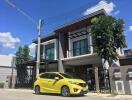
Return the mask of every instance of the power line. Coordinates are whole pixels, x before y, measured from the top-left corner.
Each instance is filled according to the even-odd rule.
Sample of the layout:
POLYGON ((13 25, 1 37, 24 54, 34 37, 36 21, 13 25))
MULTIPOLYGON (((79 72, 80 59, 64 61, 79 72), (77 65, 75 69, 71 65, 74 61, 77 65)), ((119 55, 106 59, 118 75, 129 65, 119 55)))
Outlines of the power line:
POLYGON ((72 9, 69 11, 64 12, 53 16, 49 16, 45 17, 45 20, 50 20, 46 23, 44 24, 48 24, 48 26, 56 25, 53 23, 57 21, 57 22, 59 26, 61 21, 62 21, 64 22, 60 24, 63 24, 69 22, 70 20, 74 20, 76 18, 81 18, 79 17, 83 16, 83 12, 87 10, 86 9, 90 7, 91 5, 92 7, 92 3, 88 3, 90 4, 85 4, 72 9))
POLYGON ((15 9, 24 16, 28 19, 33 23, 36 25, 36 21, 29 15, 19 8, 13 3, 9 0, 4 0, 5 2, 6 3, 10 6, 15 9))

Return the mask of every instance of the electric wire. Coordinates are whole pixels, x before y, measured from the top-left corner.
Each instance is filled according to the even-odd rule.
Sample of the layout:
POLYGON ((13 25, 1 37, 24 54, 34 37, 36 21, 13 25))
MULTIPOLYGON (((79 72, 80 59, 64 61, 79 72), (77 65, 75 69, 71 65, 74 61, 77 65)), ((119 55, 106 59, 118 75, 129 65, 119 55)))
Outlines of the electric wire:
POLYGON ((29 15, 21 9, 19 8, 13 3, 9 0, 4 0, 5 2, 6 3, 11 7, 15 9, 24 16, 28 19, 33 23, 36 24, 36 21, 29 15))

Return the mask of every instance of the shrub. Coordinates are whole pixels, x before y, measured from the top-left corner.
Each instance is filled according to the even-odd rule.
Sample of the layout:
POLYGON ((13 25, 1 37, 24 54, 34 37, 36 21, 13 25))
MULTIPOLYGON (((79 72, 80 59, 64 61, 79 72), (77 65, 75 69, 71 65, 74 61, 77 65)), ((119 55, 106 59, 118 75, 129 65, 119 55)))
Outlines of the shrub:
POLYGON ((0 82, 0 88, 4 88, 4 83, 2 82, 0 82))

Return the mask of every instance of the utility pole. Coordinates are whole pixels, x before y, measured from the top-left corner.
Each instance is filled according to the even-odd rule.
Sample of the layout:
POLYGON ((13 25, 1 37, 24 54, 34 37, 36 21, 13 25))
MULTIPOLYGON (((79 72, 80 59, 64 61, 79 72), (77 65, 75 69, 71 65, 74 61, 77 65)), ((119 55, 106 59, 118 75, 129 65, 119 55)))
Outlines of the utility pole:
POLYGON ((36 78, 39 74, 40 62, 40 43, 41 39, 40 41, 41 34, 41 31, 43 23, 42 19, 40 19, 37 27, 38 35, 38 39, 37 52, 37 57, 36 70, 36 78))

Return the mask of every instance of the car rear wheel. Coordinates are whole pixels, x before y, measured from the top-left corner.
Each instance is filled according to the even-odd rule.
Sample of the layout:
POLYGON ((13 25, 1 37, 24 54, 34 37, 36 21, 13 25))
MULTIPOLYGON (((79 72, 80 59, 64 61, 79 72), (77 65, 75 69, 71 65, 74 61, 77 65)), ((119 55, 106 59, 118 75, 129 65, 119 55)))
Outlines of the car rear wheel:
POLYGON ((38 95, 40 94, 40 87, 39 86, 35 86, 35 94, 38 95))
POLYGON ((61 90, 61 95, 65 97, 71 96, 70 95, 70 91, 68 87, 67 86, 63 86, 61 90))

